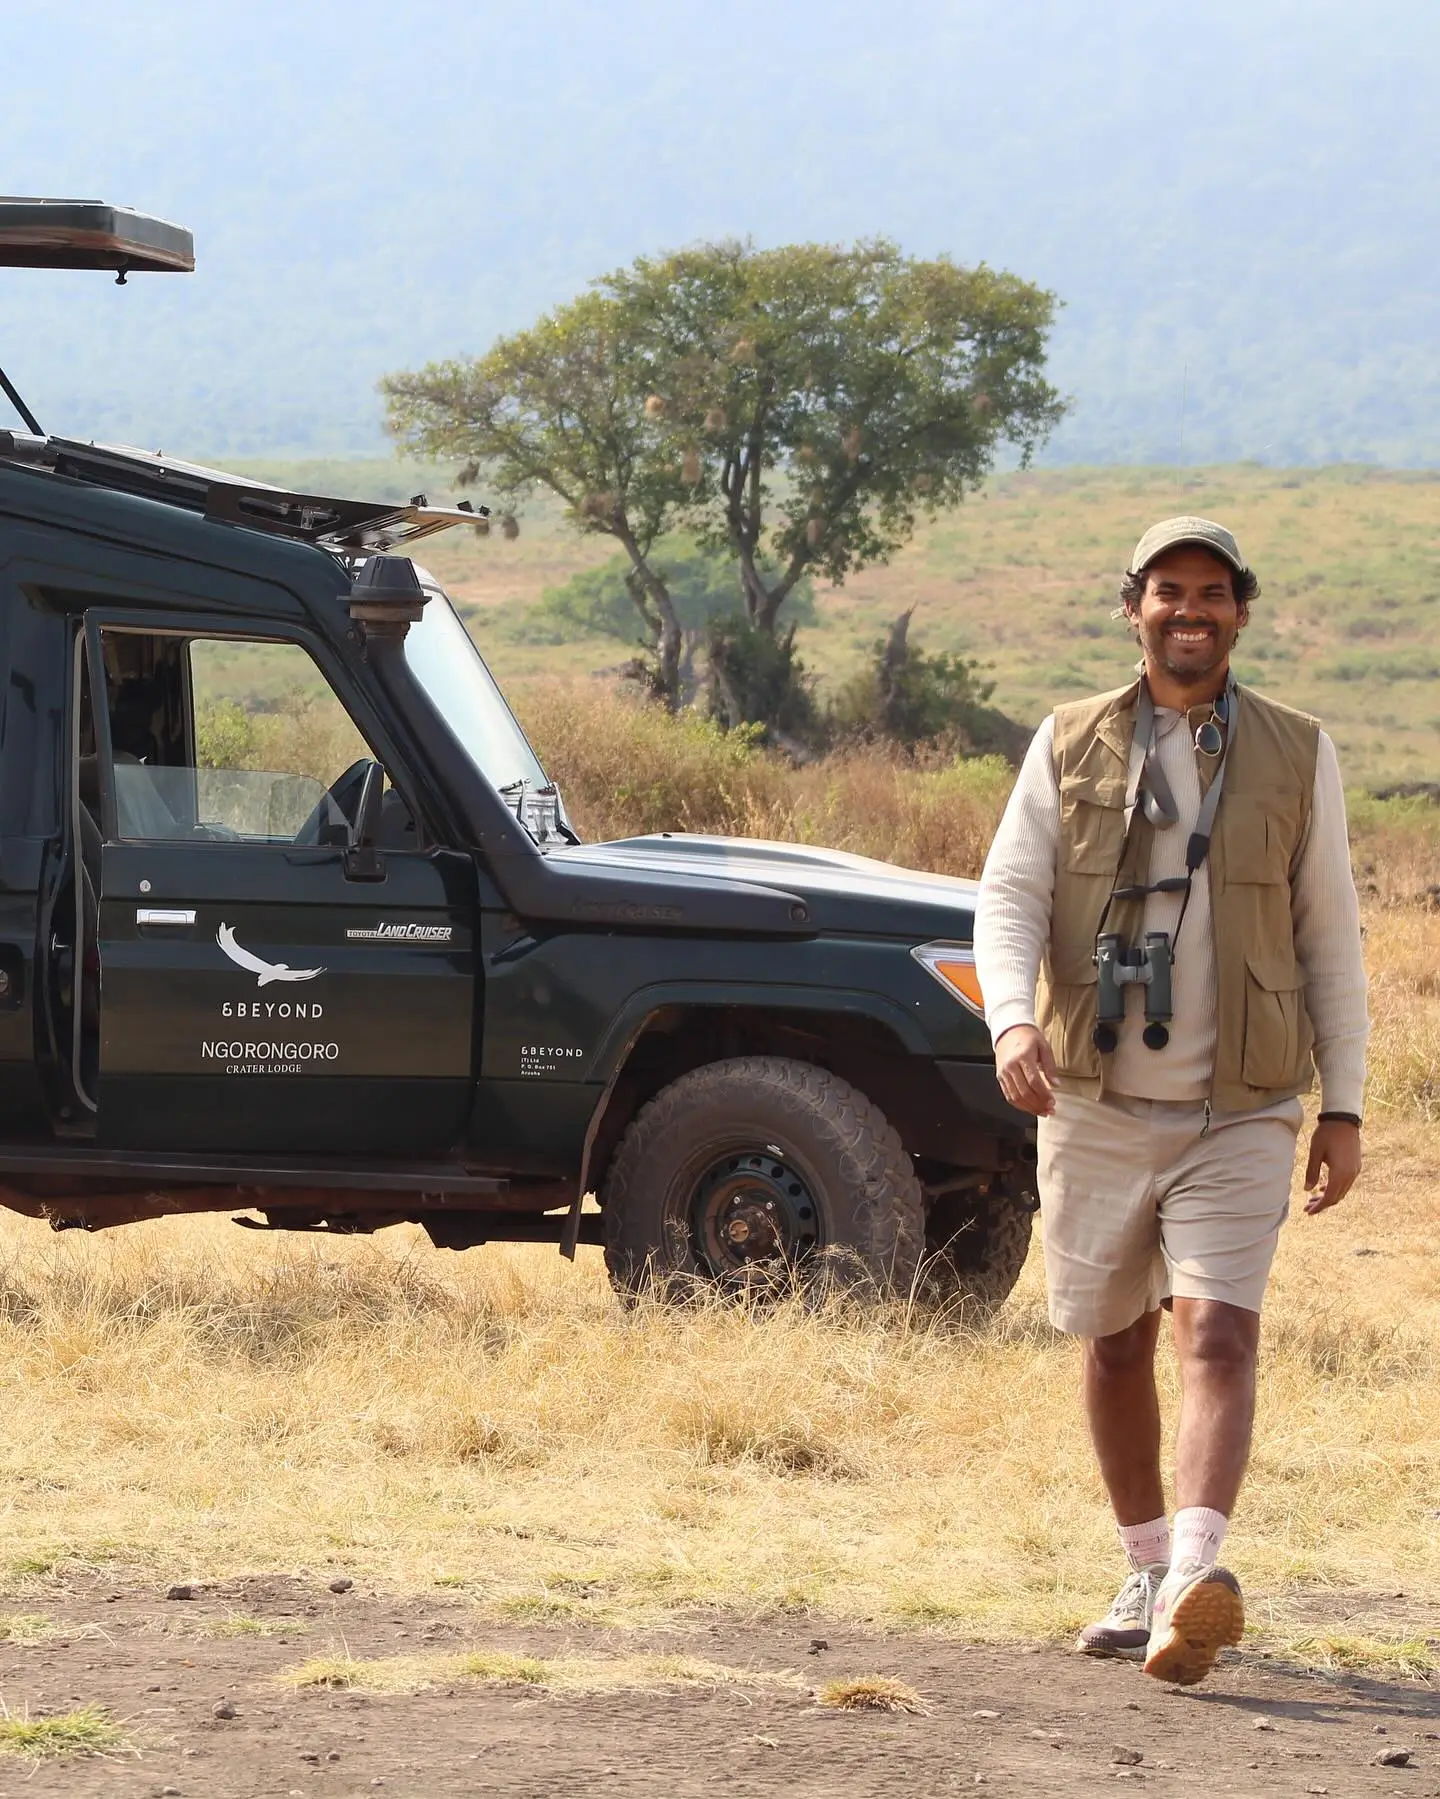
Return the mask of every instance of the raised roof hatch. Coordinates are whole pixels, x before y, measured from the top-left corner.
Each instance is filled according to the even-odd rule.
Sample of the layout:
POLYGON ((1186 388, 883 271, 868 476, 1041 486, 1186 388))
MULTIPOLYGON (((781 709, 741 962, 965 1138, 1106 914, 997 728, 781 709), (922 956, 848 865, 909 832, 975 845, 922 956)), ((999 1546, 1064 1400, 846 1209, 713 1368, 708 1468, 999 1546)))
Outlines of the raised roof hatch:
POLYGON ((131 272, 191 272, 194 268, 194 239, 188 230, 152 216, 95 201, 0 196, 0 266, 108 270, 123 278, 131 272))

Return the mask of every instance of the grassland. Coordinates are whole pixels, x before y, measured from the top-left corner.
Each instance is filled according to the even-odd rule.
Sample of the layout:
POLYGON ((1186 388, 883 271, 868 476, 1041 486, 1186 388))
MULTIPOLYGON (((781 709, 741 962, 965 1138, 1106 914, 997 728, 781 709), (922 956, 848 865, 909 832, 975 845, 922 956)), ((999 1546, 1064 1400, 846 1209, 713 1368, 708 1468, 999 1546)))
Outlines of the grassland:
MULTIPOLYGON (((982 1331, 918 1312, 619 1308, 593 1253, 495 1247, 452 1257, 407 1227, 365 1241, 253 1238, 220 1221, 168 1221, 89 1239, 0 1218, 0 1394, 12 1631, 39 1631, 48 1591, 77 1570, 125 1566, 168 1580, 272 1570, 343 1570, 394 1591, 462 1593, 499 1620, 630 1625, 719 1610, 757 1617, 801 1610, 980 1637, 1060 1637, 1109 1596, 1115 1565, 1112 1531, 1078 1412, 1076 1349, 1047 1326, 1038 1256, 1000 1317, 982 1331)), ((1365 801, 1353 813, 1376 1020, 1364 1183, 1338 1212, 1287 1226, 1267 1317, 1257 1453, 1232 1544, 1258 1629, 1309 1662, 1426 1674, 1439 1671, 1440 1311, 1440 835, 1432 808, 1365 801)), ((1348 681, 1325 674, 1358 617, 1397 618, 1396 642, 1421 644, 1434 598, 1434 484, 1395 477, 1229 471, 1234 488, 1167 493, 1148 476, 1010 478, 899 561, 825 602, 833 622, 814 636, 840 669, 890 613, 919 594, 936 642, 945 618, 995 661, 1002 696, 1020 714, 1048 701, 1061 660, 1089 687, 1122 675, 1128 654, 1107 620, 1108 578, 1140 521, 1181 501, 1235 519, 1258 563, 1320 573, 1313 586, 1272 576, 1260 609, 1280 646, 1304 638, 1305 654, 1254 659, 1281 698, 1370 704, 1336 731, 1378 744, 1370 773, 1428 772, 1422 680, 1348 681), (1087 567, 1064 574, 1067 544, 1087 567)), ((960 873, 976 873, 1009 781, 996 765, 912 765, 871 752, 796 771, 700 724, 620 705, 582 666, 605 645, 520 653, 497 628, 502 577, 515 604, 590 552, 549 521, 519 539, 452 545, 445 572, 518 687, 520 710, 588 835, 683 827, 801 838, 960 873)), ((1171 1417, 1177 1393, 1168 1357, 1162 1372, 1171 1417)))
MULTIPOLYGON (((367 1243, 256 1242, 220 1222, 145 1225, 103 1240, 49 1239, 37 1225, 4 1224, 3 1396, 8 1578, 37 1592, 85 1568, 143 1569, 158 1582, 272 1569, 344 1572, 398 1591, 459 1590, 500 1619, 630 1625, 720 1608, 754 1616, 795 1610, 1002 1638, 1063 1635, 1108 1595, 1116 1555, 1076 1404, 1077 1351, 1045 1325, 1037 1264, 995 1326, 973 1335, 932 1319, 783 1309, 758 1320, 733 1309, 624 1312, 609 1295, 593 1251, 572 1269, 547 1250, 495 1248, 451 1258, 404 1228, 367 1243)), ((1231 1549, 1265 1633, 1317 1657, 1340 1649, 1362 1661, 1405 1652, 1419 1669, 1440 1665, 1421 1620, 1440 1609, 1440 1540, 1432 1515, 1440 1478, 1440 1285, 1434 1129, 1404 1115, 1372 1132, 1372 1173, 1338 1216, 1288 1227, 1269 1314, 1256 1460, 1231 1549)), ((1175 1377, 1167 1356, 1162 1377, 1173 1416, 1175 1377)))
MULTIPOLYGON (((1440 475, 1353 468, 1290 470, 1226 467, 1189 471, 1182 481, 1166 471, 1116 469, 1017 474, 997 478, 958 511, 927 525, 889 567, 863 571, 839 591, 819 591, 817 627, 802 634, 805 658, 823 682, 838 681, 862 663, 872 643, 902 609, 915 605, 915 638, 927 647, 971 653, 991 668, 996 703, 1022 721, 1035 723, 1056 700, 1121 683, 1133 664, 1128 635, 1111 617, 1117 576, 1145 524, 1177 511, 1198 511, 1233 525, 1264 585, 1237 663, 1240 675, 1278 698, 1320 714, 1335 737, 1351 784, 1434 778, 1440 763, 1440 475)), ((577 537, 551 508, 537 507, 524 517, 519 540, 438 538, 426 553, 461 605, 502 681, 603 673, 624 659, 623 646, 600 638, 549 648, 510 642, 505 618, 554 583, 608 555, 609 541, 577 537)))
MULTIPOLYGON (((1111 618, 1118 575, 1146 523, 1181 510, 1216 516, 1234 527, 1263 584, 1237 663, 1241 678, 1322 717, 1340 748, 1346 779, 1353 787, 1437 778, 1440 767, 1440 473, 1360 467, 1280 469, 1243 465, 1174 471, 1140 468, 1070 469, 998 476, 957 511, 922 525, 913 542, 887 567, 862 571, 839 590, 819 589, 816 626, 802 633, 803 656, 823 687, 853 673, 901 609, 916 606, 913 638, 926 647, 974 654, 996 682, 995 703, 1023 722, 1035 723, 1056 701, 1127 680, 1134 659, 1125 627, 1111 618)), ((536 680, 609 678, 629 652, 617 640, 593 636, 555 647, 515 642, 510 621, 542 592, 614 553, 612 540, 575 533, 552 502, 528 503, 517 540, 452 533, 426 542, 421 553, 451 590, 497 676, 515 693, 536 680)), ((421 490, 442 497, 447 473, 398 463, 252 464, 255 473, 304 488, 396 498, 421 490)))
MULTIPOLYGON (((496 1247, 452 1257, 406 1227, 366 1241, 253 1238, 222 1221, 172 1220, 88 1239, 8 1217, 0 1222, 0 1397, 12 1629, 34 1632, 52 1585, 83 1569, 143 1569, 160 1582, 271 1570, 343 1571, 394 1591, 463 1593, 498 1620, 643 1625, 698 1612, 767 1616, 798 1610, 982 1637, 1061 1637, 1108 1596, 1116 1555, 1077 1407, 1077 1350, 1046 1324, 1038 1256, 998 1319, 981 1331, 897 1305, 888 1315, 782 1306, 760 1316, 729 1306, 625 1310, 611 1297, 594 1250, 571 1267, 550 1250, 496 1247)), ((1361 841, 1376 1027, 1366 1181, 1337 1213, 1293 1220, 1285 1234, 1268 1315, 1256 1461, 1234 1537, 1234 1557, 1267 1638, 1314 1662, 1426 1673, 1438 1669, 1440 1408, 1440 915, 1414 897, 1436 860, 1433 836, 1380 807, 1361 841)), ((806 832, 973 873, 1005 787, 999 770, 915 770, 871 756, 796 773, 702 729, 561 687, 542 711, 549 754, 595 829, 679 825, 806 832)), ((1173 1417, 1176 1377, 1167 1357, 1162 1378, 1173 1417)))

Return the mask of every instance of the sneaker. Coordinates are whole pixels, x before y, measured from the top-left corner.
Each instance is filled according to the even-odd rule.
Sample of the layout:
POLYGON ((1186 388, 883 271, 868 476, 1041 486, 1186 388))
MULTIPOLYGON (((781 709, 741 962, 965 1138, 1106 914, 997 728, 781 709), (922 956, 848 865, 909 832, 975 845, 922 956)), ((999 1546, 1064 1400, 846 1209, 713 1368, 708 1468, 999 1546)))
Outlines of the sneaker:
POLYGON ((1221 1647, 1238 1645, 1243 1638, 1244 1608, 1239 1582, 1227 1569, 1189 1562, 1173 1566, 1161 1583, 1153 1601, 1149 1642, 1143 1671, 1154 1678, 1181 1685, 1197 1684, 1211 1672, 1221 1647))
POLYGON ((1075 1646, 1077 1652, 1089 1655, 1144 1661, 1150 1636, 1152 1606, 1157 1592, 1167 1572, 1166 1565, 1159 1564, 1130 1573, 1105 1618, 1082 1629, 1075 1646))

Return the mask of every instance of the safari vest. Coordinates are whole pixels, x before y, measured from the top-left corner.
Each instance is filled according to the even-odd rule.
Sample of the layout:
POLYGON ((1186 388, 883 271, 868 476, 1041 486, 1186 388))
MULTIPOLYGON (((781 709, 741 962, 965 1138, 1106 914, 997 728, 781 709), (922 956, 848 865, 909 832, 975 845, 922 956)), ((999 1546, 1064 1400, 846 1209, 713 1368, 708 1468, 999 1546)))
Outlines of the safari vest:
MULTIPOLYGON (((1224 784, 1207 863, 1218 988, 1216 1055, 1210 1100, 1217 1111, 1251 1110, 1303 1092, 1313 1083, 1313 1032, 1305 1006, 1291 919, 1291 880, 1311 812, 1319 739, 1316 720, 1241 688, 1224 784)), ((1125 848, 1125 804, 1139 683, 1125 689, 1055 708, 1054 761, 1060 795, 1061 817, 1050 935, 1037 994, 1037 1016, 1066 1085, 1096 1094, 1104 1089, 1107 1062, 1091 1043, 1097 1008, 1096 932, 1113 886, 1147 881, 1154 831, 1141 812, 1125 848)), ((1143 901, 1114 905, 1107 926, 1132 943, 1139 941, 1143 901)), ((1201 769, 1202 792, 1219 762, 1201 769)), ((1186 953, 1183 931, 1176 954, 1186 953)))

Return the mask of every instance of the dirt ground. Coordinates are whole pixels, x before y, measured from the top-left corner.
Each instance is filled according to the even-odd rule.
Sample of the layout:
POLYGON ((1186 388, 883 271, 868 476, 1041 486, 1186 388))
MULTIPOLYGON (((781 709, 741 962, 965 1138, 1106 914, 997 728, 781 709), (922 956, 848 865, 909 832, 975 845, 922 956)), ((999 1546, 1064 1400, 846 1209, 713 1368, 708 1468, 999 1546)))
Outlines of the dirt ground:
POLYGON ((42 1762, 0 1758, 0 1797, 250 1799, 273 1795, 430 1799, 430 1795, 703 1794, 929 1795, 985 1786, 1001 1794, 1113 1794, 1119 1781, 1187 1795, 1440 1794, 1440 1695, 1429 1687, 1299 1672, 1249 1650, 1228 1661, 1204 1687, 1182 1692, 1149 1682, 1132 1666, 1083 1660, 1055 1648, 973 1646, 927 1635, 878 1635, 804 1616, 757 1624, 695 1620, 644 1633, 491 1624, 459 1594, 400 1602, 356 1588, 336 1595, 321 1575, 312 1580, 251 1580, 197 1587, 187 1601, 138 1585, 106 1581, 0 1596, 5 1613, 50 1620, 41 1641, 0 1643, 0 1694, 10 1715, 37 1718, 96 1703, 124 1722, 135 1753, 42 1762), (360 1658, 461 1651, 476 1647, 535 1655, 681 1653, 733 1667, 794 1672, 806 1687, 567 1695, 466 1683, 402 1696, 285 1688, 276 1677, 311 1655, 340 1654, 360 1658), (904 1681, 925 1700, 924 1716, 839 1712, 818 1706, 811 1691, 829 1681, 879 1673, 904 1681), (1376 1765, 1382 1751, 1409 1751, 1405 1766, 1376 1765), (210 1635, 237 1628, 278 1634, 210 1635))

